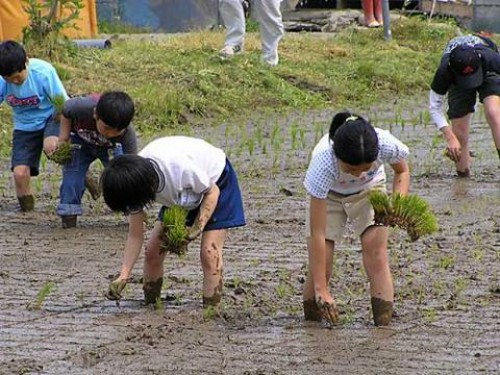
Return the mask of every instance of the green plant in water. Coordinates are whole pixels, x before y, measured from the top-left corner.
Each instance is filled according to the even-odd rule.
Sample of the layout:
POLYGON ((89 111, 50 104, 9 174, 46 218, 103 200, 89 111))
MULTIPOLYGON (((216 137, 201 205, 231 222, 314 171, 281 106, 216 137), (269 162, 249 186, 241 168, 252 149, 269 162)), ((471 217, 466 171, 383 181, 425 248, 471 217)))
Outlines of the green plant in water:
POLYGON ((406 231, 412 241, 416 241, 419 237, 433 233, 438 229, 437 219, 431 211, 427 202, 421 198, 415 195, 402 195, 398 193, 390 195, 377 190, 370 193, 369 200, 374 209, 375 215, 375 223, 393 227, 398 227, 406 231))
POLYGON ((47 297, 55 288, 55 283, 51 282, 46 282, 37 294, 35 301, 31 304, 29 306, 30 309, 34 309, 38 310, 41 309, 44 302, 47 297))
POLYGON ((179 206, 172 206, 172 207, 165 209, 163 216, 163 239, 162 250, 177 254, 178 255, 182 255, 186 253, 188 244, 186 239, 188 232, 186 225, 187 211, 179 206))

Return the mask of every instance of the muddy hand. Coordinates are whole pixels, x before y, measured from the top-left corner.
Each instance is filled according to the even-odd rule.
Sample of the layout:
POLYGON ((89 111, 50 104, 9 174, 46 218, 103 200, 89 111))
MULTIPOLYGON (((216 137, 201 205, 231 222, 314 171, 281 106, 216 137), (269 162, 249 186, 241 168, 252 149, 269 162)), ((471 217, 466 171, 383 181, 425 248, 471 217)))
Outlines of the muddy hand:
POLYGON ((198 221, 194 221, 196 222, 190 227, 188 227, 188 232, 186 238, 186 239, 188 242, 192 241, 202 234, 202 229, 203 229, 198 221))
POLYGON ((328 323, 331 325, 336 325, 339 321, 339 315, 335 302, 332 301, 331 303, 320 301, 317 301, 318 308, 319 308, 323 319, 328 323))
POLYGON ((121 294, 127 283, 127 281, 125 280, 114 280, 116 281, 112 281, 109 285, 108 290, 105 295, 107 299, 116 301, 121 299, 122 295, 121 294))

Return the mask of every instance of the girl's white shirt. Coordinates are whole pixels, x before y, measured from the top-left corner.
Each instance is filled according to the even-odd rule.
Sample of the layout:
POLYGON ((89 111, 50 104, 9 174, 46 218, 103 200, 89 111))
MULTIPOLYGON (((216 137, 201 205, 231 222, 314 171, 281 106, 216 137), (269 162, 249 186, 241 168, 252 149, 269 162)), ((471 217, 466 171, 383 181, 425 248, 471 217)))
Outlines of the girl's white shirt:
POLYGON ((195 208, 200 204, 204 194, 215 184, 223 172, 226 164, 226 156, 224 151, 201 139, 183 136, 171 136, 156 139, 139 152, 140 156, 153 160, 157 164, 160 177, 160 186, 156 196, 156 202, 169 207, 174 205, 178 205, 190 209, 195 208))
POLYGON ((328 134, 324 135, 313 150, 311 159, 304 182, 305 190, 311 195, 319 199, 325 199, 330 191, 345 195, 357 193, 381 183, 385 182, 386 178, 384 163, 394 164, 407 159, 409 155, 409 151, 408 147, 387 131, 379 128, 375 128, 379 141, 379 152, 377 160, 373 162, 372 166, 368 171, 364 172, 358 177, 342 172, 342 171, 333 150, 333 142, 330 141, 328 134))

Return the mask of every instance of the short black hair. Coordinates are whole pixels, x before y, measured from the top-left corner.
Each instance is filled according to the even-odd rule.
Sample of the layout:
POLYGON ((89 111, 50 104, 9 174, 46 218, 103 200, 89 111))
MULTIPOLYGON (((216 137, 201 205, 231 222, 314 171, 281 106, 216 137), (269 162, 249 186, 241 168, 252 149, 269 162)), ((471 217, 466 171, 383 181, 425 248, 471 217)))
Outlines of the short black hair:
POLYGON ((8 40, 0 44, 0 76, 8 77, 13 75, 26 69, 26 65, 27 55, 24 47, 20 44, 12 40, 8 40))
POLYGON ((138 155, 128 154, 117 157, 110 162, 101 175, 100 182, 106 204, 114 211, 119 211, 127 213, 138 211, 151 204, 155 201, 157 190, 160 182, 160 178, 153 162, 149 159, 144 158, 138 155))
POLYGON ((367 120, 360 116, 350 112, 342 112, 335 115, 330 126, 329 136, 333 143, 333 149, 336 157, 340 160, 350 165, 359 165, 373 162, 378 158, 379 148, 378 136, 373 126, 367 120))
POLYGON ((122 130, 128 127, 135 113, 135 108, 134 103, 130 96, 126 93, 121 91, 109 91, 102 94, 96 105, 96 113, 97 117, 110 127, 118 130, 122 130))

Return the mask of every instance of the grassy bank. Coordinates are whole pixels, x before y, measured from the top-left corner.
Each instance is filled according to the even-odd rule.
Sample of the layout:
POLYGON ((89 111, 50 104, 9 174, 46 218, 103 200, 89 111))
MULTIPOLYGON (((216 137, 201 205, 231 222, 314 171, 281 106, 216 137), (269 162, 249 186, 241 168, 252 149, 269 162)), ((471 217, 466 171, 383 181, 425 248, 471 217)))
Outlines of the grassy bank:
MULTIPOLYGON (((223 43, 224 31, 206 32, 152 38, 143 35, 136 38, 118 38, 110 50, 78 50, 75 55, 55 64, 70 94, 75 95, 111 89, 125 90, 133 96, 138 108, 135 124, 143 135, 165 133, 183 124, 203 123, 250 116, 255 112, 300 110, 330 107, 336 108, 360 106, 425 92, 428 88, 442 49, 448 39, 456 34, 456 26, 449 23, 428 23, 420 18, 400 19, 393 24, 393 42, 384 42, 381 30, 353 28, 334 34, 287 34, 280 46, 281 63, 278 67, 269 69, 260 62, 260 42, 257 34, 251 33, 247 37, 246 53, 228 62, 221 62, 216 55, 223 43)), ((2 137, 2 154, 8 151, 11 124, 5 104, 1 110, 1 131, 6 137, 2 137)))

